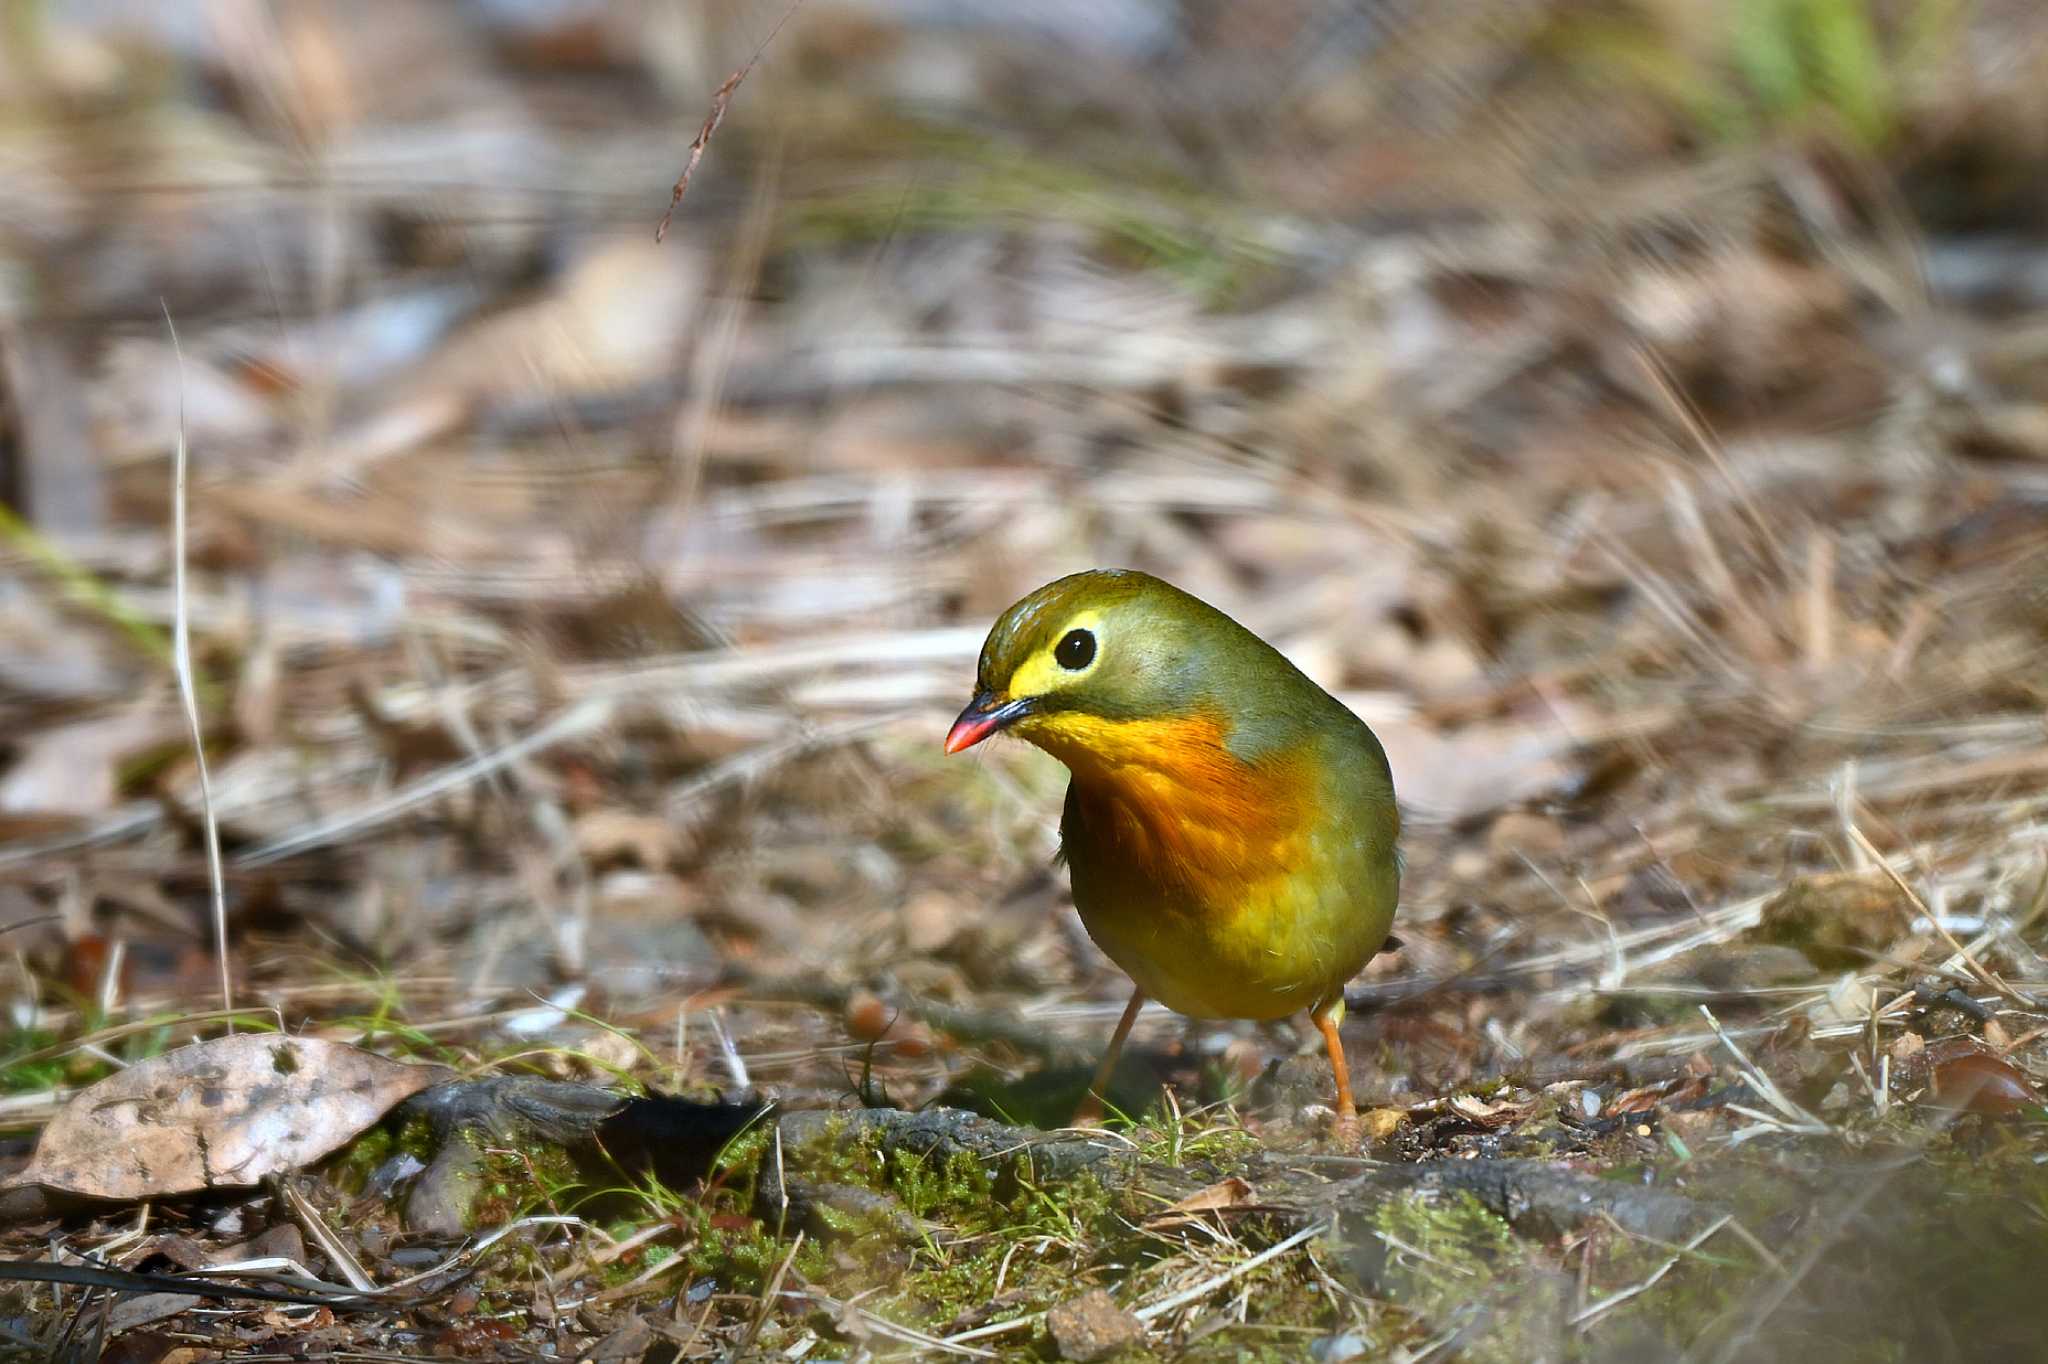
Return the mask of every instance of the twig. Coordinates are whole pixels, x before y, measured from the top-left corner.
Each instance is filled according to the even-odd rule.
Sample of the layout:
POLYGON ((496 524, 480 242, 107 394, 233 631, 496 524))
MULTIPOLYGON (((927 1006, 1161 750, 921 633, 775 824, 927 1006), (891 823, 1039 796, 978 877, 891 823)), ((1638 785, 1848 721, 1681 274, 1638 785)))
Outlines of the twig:
POLYGON ((1048 1315, 1043 1309, 1019 1317, 966 1330, 944 1338, 938 1343, 948 1347, 961 1345, 968 1341, 988 1338, 1036 1326, 1048 1315))
POLYGON ((430 1280, 455 1270, 517 1232, 535 1227, 563 1227, 593 1231, 597 1230, 581 1217, 558 1214, 536 1214, 517 1219, 492 1230, 473 1243, 455 1252, 436 1264, 385 1286, 384 1294, 395 1294, 397 1290, 430 1280))
POLYGON ((954 1337, 940 1338, 879 1316, 856 1302, 840 1300, 813 1287, 800 1290, 784 1290, 781 1296, 799 1299, 835 1317, 843 1313, 855 1316, 870 1330, 885 1337, 922 1350, 936 1350, 971 1358, 994 1358, 993 1352, 961 1346, 954 1337))
POLYGON ((1847 826, 1848 834, 1864 853, 1872 859, 1914 910, 1924 917, 1944 943, 1984 985, 2023 1010, 2032 1011, 2039 1007, 2034 1000, 2021 994, 1979 961, 1956 937, 1869 839, 1855 824, 1847 826))
POLYGON ((739 86, 760 62, 766 50, 801 5, 803 0, 792 0, 791 4, 744 65, 732 73, 713 94, 707 115, 698 133, 689 146, 685 164, 673 187, 671 200, 657 227, 654 240, 658 243, 663 241, 709 141, 723 121, 733 95, 739 86))
POLYGON ((289 1181, 280 1181, 276 1189, 300 1228, 340 1274, 352 1289, 359 1293, 375 1293, 378 1287, 315 1207, 289 1181))
MULTIPOLYGON (((222 1011, 232 1011, 233 1005, 225 926, 224 876, 217 824, 191 662, 187 582, 187 478, 188 452, 185 428, 183 354, 168 305, 160 300, 175 356, 179 379, 179 416, 174 452, 173 500, 173 584, 174 616, 173 663, 194 752, 199 787, 210 883, 214 945, 218 968, 222 1011)), ((233 1033, 233 1019, 228 1020, 228 1032, 233 1033)))

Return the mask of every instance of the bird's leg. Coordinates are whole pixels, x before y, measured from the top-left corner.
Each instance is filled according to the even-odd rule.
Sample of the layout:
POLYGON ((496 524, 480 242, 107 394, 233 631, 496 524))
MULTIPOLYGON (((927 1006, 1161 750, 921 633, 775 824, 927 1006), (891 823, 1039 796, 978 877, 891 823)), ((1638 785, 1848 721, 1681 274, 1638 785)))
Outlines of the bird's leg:
POLYGON ((1355 1126, 1356 1112, 1348 1068, 1339 1029, 1345 1011, 1343 995, 1339 993, 1332 999, 1316 1006, 1311 1012, 1310 1018, 1323 1036, 1336 1083, 1336 1112, 1340 1128, 1348 1130, 1355 1126))
POLYGON ((1073 1115, 1072 1126, 1092 1125, 1103 1117, 1103 1099, 1123 1047, 1146 998, 1141 989, 1135 989, 1111 1037, 1107 1050, 1096 1071, 1087 1092, 1073 1115))

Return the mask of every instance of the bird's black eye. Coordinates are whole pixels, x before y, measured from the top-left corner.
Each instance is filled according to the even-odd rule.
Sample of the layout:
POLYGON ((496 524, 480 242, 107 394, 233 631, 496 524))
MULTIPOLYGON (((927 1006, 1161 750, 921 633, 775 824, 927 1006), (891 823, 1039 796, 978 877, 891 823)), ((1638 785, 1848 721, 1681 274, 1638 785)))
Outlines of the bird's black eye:
POLYGON ((1078 671, 1087 667, 1095 657, 1096 643, 1094 635, 1086 629, 1075 629, 1068 632, 1059 642, 1054 651, 1055 660, 1064 668, 1071 671, 1078 671))

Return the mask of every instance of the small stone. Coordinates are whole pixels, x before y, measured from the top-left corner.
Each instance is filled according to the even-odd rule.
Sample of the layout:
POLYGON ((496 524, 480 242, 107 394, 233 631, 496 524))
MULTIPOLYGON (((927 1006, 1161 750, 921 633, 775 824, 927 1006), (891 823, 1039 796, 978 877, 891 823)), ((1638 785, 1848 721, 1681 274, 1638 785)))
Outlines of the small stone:
POLYGON ((1370 1146, 1382 1144, 1392 1138, 1407 1119, 1406 1110, 1394 1107, 1383 1107, 1369 1110, 1359 1115, 1359 1127, 1364 1144, 1370 1146))
POLYGON ((1097 1289, 1052 1308, 1047 1314, 1046 1323, 1060 1358, 1080 1364, 1090 1364, 1142 1342, 1145 1337, 1145 1327, 1135 1316, 1118 1306, 1108 1292, 1097 1289))
POLYGON ((1349 1361, 1360 1358, 1367 1352, 1368 1342, 1364 1336, 1357 1332, 1345 1332, 1319 1338, 1309 1345, 1309 1355, 1316 1364, 1345 1364, 1349 1361))

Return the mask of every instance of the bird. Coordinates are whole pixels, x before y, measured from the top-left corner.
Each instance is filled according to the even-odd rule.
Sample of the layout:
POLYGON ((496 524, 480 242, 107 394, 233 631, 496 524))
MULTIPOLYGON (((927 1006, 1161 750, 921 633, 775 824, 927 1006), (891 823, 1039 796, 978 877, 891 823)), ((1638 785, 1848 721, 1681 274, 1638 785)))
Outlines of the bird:
POLYGON ((957 754, 1001 733, 1023 739, 1062 762, 1071 773, 1059 829, 1075 907, 1091 939, 1133 982, 1133 991, 1076 1119, 1095 1117, 1121 1050, 1147 998, 1192 1018, 1275 1020, 1305 1010, 1324 1042, 1335 1079, 1335 1113, 1348 1130, 1356 1110, 1341 1038, 1345 984, 1388 942, 1400 889, 1400 816, 1386 754, 1370 727, 1269 644, 1220 610, 1157 577, 1130 569, 1095 569, 1056 579, 1018 600, 998 616, 980 651, 972 697, 946 735, 945 752, 957 754))

